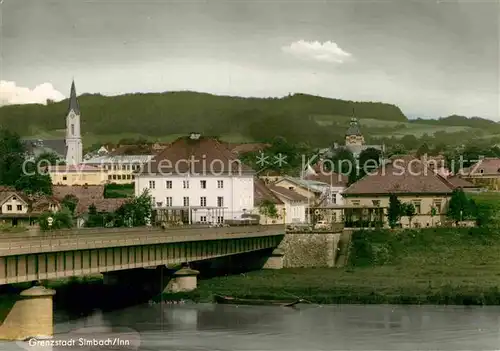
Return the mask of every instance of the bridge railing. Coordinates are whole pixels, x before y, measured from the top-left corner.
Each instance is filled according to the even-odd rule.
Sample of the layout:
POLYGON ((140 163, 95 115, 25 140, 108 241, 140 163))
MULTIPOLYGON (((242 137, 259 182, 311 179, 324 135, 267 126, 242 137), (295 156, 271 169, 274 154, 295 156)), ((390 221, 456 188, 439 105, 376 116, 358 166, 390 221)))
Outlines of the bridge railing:
POLYGON ((58 239, 67 239, 85 237, 102 237, 118 235, 126 236, 131 235, 158 235, 162 236, 169 235, 189 235, 189 233, 199 235, 201 231, 206 231, 210 233, 244 233, 259 232, 277 229, 284 229, 284 225, 251 225, 247 226, 225 227, 191 226, 187 226, 170 228, 152 227, 148 226, 140 227, 99 228, 68 229, 49 231, 42 231, 26 235, 23 233, 0 235, 0 241, 9 240, 18 241, 32 239, 49 239, 53 238, 58 239))

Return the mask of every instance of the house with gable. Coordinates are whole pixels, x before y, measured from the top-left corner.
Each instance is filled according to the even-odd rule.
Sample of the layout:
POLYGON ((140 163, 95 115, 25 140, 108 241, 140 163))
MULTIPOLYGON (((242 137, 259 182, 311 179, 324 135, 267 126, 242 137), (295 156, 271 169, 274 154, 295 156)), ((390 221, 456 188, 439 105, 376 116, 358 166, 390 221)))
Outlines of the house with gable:
MULTIPOLYGON (((387 226, 387 209, 389 205, 389 198, 391 194, 396 195, 401 202, 413 204, 417 213, 411 221, 412 227, 426 227, 438 225, 446 220, 446 213, 453 190, 461 187, 434 171, 423 160, 415 159, 411 162, 400 161, 397 166, 393 163, 384 165, 372 174, 366 176, 346 189, 343 194, 347 207, 344 211, 344 220, 347 226, 357 226, 361 223, 372 222, 382 222, 387 226), (436 213, 433 215, 433 207, 436 213)), ((410 225, 409 217, 401 217, 401 223, 405 228, 410 225)))
POLYGON ((135 175, 135 195, 139 196, 144 190, 148 190, 153 198, 153 205, 162 218, 157 220, 169 222, 173 216, 184 223, 224 223, 225 220, 240 219, 244 214, 253 212, 254 202, 254 170, 243 164, 233 152, 215 138, 202 136, 198 133, 192 133, 188 136, 182 137, 173 142, 144 165, 135 175))

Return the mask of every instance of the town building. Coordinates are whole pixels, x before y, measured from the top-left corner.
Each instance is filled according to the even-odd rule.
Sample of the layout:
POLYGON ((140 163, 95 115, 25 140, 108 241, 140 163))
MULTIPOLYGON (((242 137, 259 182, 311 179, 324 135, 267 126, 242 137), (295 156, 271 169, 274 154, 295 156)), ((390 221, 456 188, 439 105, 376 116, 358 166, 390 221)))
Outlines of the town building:
POLYGON ((485 188, 491 190, 496 191, 500 190, 500 158, 483 158, 471 166, 463 169, 459 171, 458 175, 463 179, 471 183, 478 187, 485 188))
POLYGON ((264 180, 256 177, 254 180, 254 210, 255 214, 259 215, 259 224, 263 225, 270 224, 284 223, 285 208, 285 204, 275 193, 271 191, 267 185, 264 180), (276 207, 276 216, 271 216, 266 212, 270 212, 265 208, 272 205, 276 207))
MULTIPOLYGON (((389 205, 389 198, 391 194, 395 194, 402 203, 413 203, 416 211, 415 215, 411 220, 412 227, 426 227, 438 225, 446 220, 446 212, 453 190, 460 187, 438 174, 424 162, 415 158, 413 162, 400 163, 399 168, 391 163, 379 168, 374 174, 368 175, 350 186, 344 191, 343 196, 345 200, 344 219, 346 226, 365 226, 369 223, 383 223, 387 226, 387 209, 389 205)), ((408 227, 410 223, 410 218, 402 216, 401 221, 402 227, 408 227)))
POLYGON ((144 190, 148 190, 153 198, 154 205, 163 221, 179 220, 185 223, 221 223, 228 219, 240 219, 243 214, 252 212, 254 204, 254 171, 249 167, 245 165, 228 149, 215 138, 205 137, 197 133, 191 133, 191 135, 179 138, 145 164, 135 177, 135 193, 138 197, 144 190))
POLYGON ((308 199, 294 191, 286 188, 272 185, 269 185, 269 188, 274 195, 284 203, 284 210, 282 215, 284 218, 284 224, 299 223, 306 223, 306 213, 308 205, 308 199))
POLYGON ((51 176, 52 184, 57 185, 64 185, 68 186, 79 185, 99 185, 108 183, 108 177, 107 170, 84 164, 78 165, 63 165, 47 166, 47 173, 51 176))
POLYGON ((52 212, 56 212, 60 210, 60 204, 55 198, 48 196, 29 196, 24 193, 8 187, 2 187, 0 190, 0 224, 7 226, 32 226, 36 225, 38 217, 43 213, 48 211, 52 212))
POLYGON ((84 164, 102 170, 106 177, 106 181, 109 183, 124 184, 129 184, 134 183, 135 173, 139 171, 141 167, 152 159, 154 155, 119 155, 115 156, 111 155, 105 155, 103 156, 98 156, 85 161, 84 164))

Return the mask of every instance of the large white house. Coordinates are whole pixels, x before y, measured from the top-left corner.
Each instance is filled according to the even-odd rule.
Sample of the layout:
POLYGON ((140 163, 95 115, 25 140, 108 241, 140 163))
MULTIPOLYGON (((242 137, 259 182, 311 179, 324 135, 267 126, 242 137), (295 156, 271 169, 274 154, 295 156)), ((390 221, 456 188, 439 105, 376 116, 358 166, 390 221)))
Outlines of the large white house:
POLYGON ((168 217, 176 212, 176 217, 186 223, 221 223, 225 220, 232 219, 239 219, 245 213, 252 212, 254 204, 254 171, 239 161, 236 156, 215 138, 204 137, 192 132, 188 137, 179 138, 145 164, 135 178, 135 192, 138 197, 146 188, 153 198, 154 206, 168 217))

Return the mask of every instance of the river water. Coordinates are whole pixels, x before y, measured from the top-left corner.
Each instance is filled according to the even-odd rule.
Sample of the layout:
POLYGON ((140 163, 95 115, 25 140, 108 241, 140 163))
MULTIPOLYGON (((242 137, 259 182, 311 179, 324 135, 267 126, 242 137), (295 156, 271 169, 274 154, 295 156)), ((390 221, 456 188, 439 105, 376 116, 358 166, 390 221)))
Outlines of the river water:
MULTIPOLYGON (((273 350, 277 351, 352 350, 500 350, 500 307, 464 307, 361 305, 324 306, 300 305, 297 309, 281 307, 217 305, 206 304, 187 304, 183 305, 142 305, 106 313, 96 311, 87 317, 69 321, 64 313, 56 312, 55 340, 63 343, 58 346, 53 346, 51 350, 143 350, 158 351, 173 350, 186 351, 225 350, 229 351, 248 350, 256 351, 273 350)), ((25 350, 34 351, 50 349, 41 342, 0 343, 0 350, 11 351, 25 350)))

